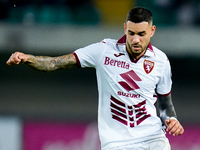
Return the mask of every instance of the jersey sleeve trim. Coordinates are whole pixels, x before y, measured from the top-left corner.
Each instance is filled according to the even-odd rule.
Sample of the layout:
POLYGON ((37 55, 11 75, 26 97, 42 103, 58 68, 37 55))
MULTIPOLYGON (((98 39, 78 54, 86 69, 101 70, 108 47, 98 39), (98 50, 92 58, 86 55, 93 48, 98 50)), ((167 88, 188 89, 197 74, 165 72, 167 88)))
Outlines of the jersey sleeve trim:
POLYGON ((165 97, 171 94, 171 90, 169 93, 165 94, 161 94, 157 93, 157 95, 159 95, 161 97, 165 97))
POLYGON ((81 67, 80 61, 76 53, 75 52, 71 53, 75 56, 77 63, 77 65, 80 69, 81 67))

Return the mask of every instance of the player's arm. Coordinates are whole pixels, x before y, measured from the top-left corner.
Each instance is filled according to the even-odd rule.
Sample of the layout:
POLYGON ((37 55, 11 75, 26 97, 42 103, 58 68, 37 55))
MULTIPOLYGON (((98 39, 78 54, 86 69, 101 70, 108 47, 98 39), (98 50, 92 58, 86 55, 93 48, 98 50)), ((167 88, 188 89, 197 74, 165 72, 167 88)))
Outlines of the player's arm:
POLYGON ((160 117, 163 122, 164 122, 167 127, 167 129, 165 130, 169 131, 169 133, 175 136, 175 135, 179 135, 183 134, 184 130, 182 126, 176 118, 177 118, 175 110, 173 105, 172 100, 171 94, 167 95, 168 96, 163 96, 158 94, 158 101, 160 113, 160 117))
POLYGON ((172 117, 177 118, 176 114, 172 101, 171 94, 167 95, 168 96, 163 95, 159 95, 158 93, 158 101, 160 113, 161 120, 164 122, 165 122, 165 120, 170 118, 172 117))
POLYGON ((77 66, 77 62, 75 56, 72 54, 65 55, 57 57, 41 56, 35 56, 27 54, 25 54, 20 52, 16 52, 12 54, 6 63, 8 64, 6 65, 15 65, 24 63, 25 64, 37 70, 44 71, 54 71, 59 69, 76 68, 77 66))

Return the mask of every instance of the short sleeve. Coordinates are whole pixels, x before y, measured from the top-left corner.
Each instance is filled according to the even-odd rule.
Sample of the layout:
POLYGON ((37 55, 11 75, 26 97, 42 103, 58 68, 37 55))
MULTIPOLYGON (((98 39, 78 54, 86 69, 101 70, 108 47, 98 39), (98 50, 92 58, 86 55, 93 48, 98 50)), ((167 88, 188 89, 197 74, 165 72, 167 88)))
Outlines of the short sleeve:
POLYGON ((171 74, 172 76, 171 72, 171 68, 169 60, 167 59, 164 64, 163 68, 162 75, 157 85, 156 92, 161 95, 167 95, 171 93, 171 87, 172 85, 171 74))
POLYGON ((73 53, 75 56, 80 67, 84 68, 87 67, 91 67, 95 68, 99 61, 106 46, 106 44, 102 43, 94 43, 96 44, 92 44, 83 48, 78 49, 73 53))

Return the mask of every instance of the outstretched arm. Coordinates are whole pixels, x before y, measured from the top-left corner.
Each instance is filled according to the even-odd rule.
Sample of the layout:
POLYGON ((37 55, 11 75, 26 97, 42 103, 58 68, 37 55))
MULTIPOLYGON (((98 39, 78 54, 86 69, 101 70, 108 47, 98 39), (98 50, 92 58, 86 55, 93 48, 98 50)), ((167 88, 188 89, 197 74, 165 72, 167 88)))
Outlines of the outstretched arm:
POLYGON ((169 131, 169 135, 170 134, 174 135, 172 136, 179 135, 183 134, 184 130, 182 126, 176 118, 177 118, 176 114, 172 101, 171 94, 167 96, 164 96, 158 95, 158 101, 160 113, 161 120, 164 122, 167 127, 167 129, 165 130, 169 131))
POLYGON ((77 63, 76 59, 73 54, 70 54, 57 57, 41 56, 35 56, 27 54, 25 54, 20 52, 16 52, 12 54, 6 63, 8 64, 6 65, 17 65, 23 63, 37 70, 44 71, 54 71, 60 69, 75 68, 77 67, 77 63))

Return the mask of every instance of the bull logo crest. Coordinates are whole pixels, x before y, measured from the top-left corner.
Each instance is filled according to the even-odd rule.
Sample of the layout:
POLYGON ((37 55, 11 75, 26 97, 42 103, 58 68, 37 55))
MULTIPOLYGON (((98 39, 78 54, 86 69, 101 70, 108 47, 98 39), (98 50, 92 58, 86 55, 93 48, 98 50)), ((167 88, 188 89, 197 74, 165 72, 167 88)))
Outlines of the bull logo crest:
POLYGON ((147 74, 148 74, 153 70, 155 63, 151 61, 145 59, 143 63, 144 70, 146 73, 147 74))

